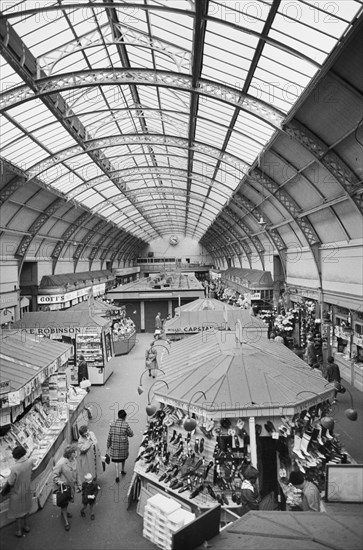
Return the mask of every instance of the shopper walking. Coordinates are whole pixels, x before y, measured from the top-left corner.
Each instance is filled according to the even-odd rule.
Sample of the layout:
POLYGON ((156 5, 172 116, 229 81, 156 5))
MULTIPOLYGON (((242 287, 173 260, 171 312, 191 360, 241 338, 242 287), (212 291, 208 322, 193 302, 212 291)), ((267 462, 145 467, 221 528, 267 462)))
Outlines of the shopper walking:
POLYGON ((308 336, 307 339, 307 345, 304 358, 305 360, 311 368, 315 368, 318 364, 318 360, 315 347, 314 342, 313 336, 308 336))
POLYGON ((83 425, 79 428, 78 451, 78 471, 81 479, 88 473, 92 473, 92 479, 97 480, 98 476, 102 473, 102 464, 101 455, 97 439, 94 433, 88 429, 87 425, 83 425))
POLYGON ((91 520, 95 520, 94 507, 96 502, 96 498, 100 488, 94 479, 92 473, 85 473, 84 480, 82 484, 82 503, 83 505, 80 512, 82 517, 86 517, 86 509, 88 505, 90 506, 91 520))
POLYGON ((317 486, 312 482, 305 480, 304 475, 299 471, 291 471, 289 478, 289 482, 296 487, 302 491, 302 502, 301 507, 302 511, 315 512, 321 512, 321 499, 320 492, 317 486))
POLYGON ((146 350, 145 355, 145 367, 149 372, 149 376, 156 377, 156 371, 158 367, 157 364, 157 352, 154 341, 152 341, 149 348, 146 350))
POLYGON ((12 450, 12 455, 15 460, 15 464, 11 469, 10 474, 7 480, 10 487, 8 513, 8 518, 15 518, 16 522, 16 531, 15 536, 22 537, 24 533, 30 532, 30 528, 28 519, 32 504, 31 479, 31 474, 35 459, 31 457, 31 452, 27 457, 27 452, 25 448, 19 445, 12 450))
MULTIPOLYGON (((89 379, 88 366, 86 361, 84 355, 81 354, 79 357, 78 370, 78 383, 80 386, 81 381, 85 379, 87 380, 89 379)), ((89 388, 87 388, 87 392, 90 392, 89 388)))
POLYGON ((53 479, 56 490, 62 489, 62 490, 70 488, 68 492, 66 490, 67 498, 65 498, 60 506, 61 510, 61 516, 64 521, 65 530, 69 532, 70 526, 68 519, 73 516, 68 511, 68 507, 69 503, 74 501, 74 494, 76 490, 79 492, 81 491, 81 484, 77 466, 77 458, 76 460, 77 451, 76 447, 72 445, 68 445, 64 450, 63 456, 57 463, 53 470, 53 479))
POLYGON ((336 398, 341 385, 341 378, 339 366, 334 362, 334 358, 330 355, 327 359, 328 364, 326 369, 325 376, 329 383, 334 383, 334 384, 336 388, 334 394, 334 401, 336 401, 336 398))
POLYGON ((112 462, 115 463, 116 475, 116 482, 118 483, 120 479, 120 466, 121 468, 121 474, 125 476, 126 472, 124 469, 125 462, 129 455, 129 437, 133 437, 133 432, 126 420, 127 414, 124 409, 118 411, 118 418, 111 423, 107 441, 107 451, 110 456, 112 462))

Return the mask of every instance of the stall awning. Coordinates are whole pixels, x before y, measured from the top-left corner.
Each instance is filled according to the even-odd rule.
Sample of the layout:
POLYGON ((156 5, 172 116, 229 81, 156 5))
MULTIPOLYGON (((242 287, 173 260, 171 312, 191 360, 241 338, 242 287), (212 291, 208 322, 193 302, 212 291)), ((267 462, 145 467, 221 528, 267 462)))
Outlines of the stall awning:
POLYGON ((94 299, 89 306, 88 301, 81 302, 71 307, 71 311, 90 311, 94 315, 105 316, 121 314, 125 309, 125 307, 119 307, 100 300, 94 299))
POLYGON ((52 341, 48 339, 37 340, 30 335, 22 336, 11 331, 8 335, 1 332, 2 342, 0 353, 0 383, 9 382, 9 391, 15 391, 19 389, 47 368, 50 367, 57 371, 58 366, 64 364, 70 356, 72 351, 72 346, 68 344, 52 341))
POLYGON ((173 318, 165 323, 165 330, 166 334, 183 333, 194 333, 213 328, 217 330, 226 329, 234 330, 237 320, 241 321, 242 326, 249 330, 259 330, 261 334, 266 336, 268 327, 262 319, 253 316, 246 310, 238 309, 231 307, 227 310, 219 310, 181 311, 179 316, 173 318))
POLYGON ((222 278, 229 278, 236 281, 245 286, 255 288, 260 288, 264 287, 273 288, 273 280, 270 272, 261 270, 238 268, 229 268, 222 273, 222 278))
POLYGON ((200 394, 192 403, 207 413, 213 415, 233 416, 237 415, 262 416, 270 416, 295 413, 331 397, 333 392, 333 386, 327 383, 319 371, 312 371, 305 362, 285 346, 262 337, 255 342, 247 341, 239 344, 237 334, 233 331, 206 331, 172 344, 169 355, 163 356, 161 367, 165 373, 164 379, 169 385, 168 391, 164 386, 155 389, 155 393, 161 400, 178 406, 182 404, 187 405, 197 390, 204 391, 206 400, 200 394))
POLYGON ((200 298, 190 302, 179 307, 175 308, 175 313, 187 311, 202 311, 206 310, 217 311, 222 311, 225 309, 232 310, 236 310, 233 306, 220 301, 220 300, 209 298, 200 298))
POLYGON ((39 288, 41 290, 56 288, 66 287, 68 285, 74 285, 77 283, 81 283, 83 282, 85 286, 88 284, 90 285, 101 282, 104 282, 110 279, 114 278, 112 272, 105 270, 98 270, 100 271, 84 272, 75 273, 52 275, 47 275, 42 277, 41 282, 39 288))
POLYGON ((94 329, 98 331, 105 327, 110 326, 110 321, 101 316, 91 315, 89 311, 76 311, 72 308, 64 311, 47 311, 29 312, 25 313, 22 319, 13 324, 14 329, 24 330, 28 331, 33 329, 35 334, 51 335, 58 334, 62 334, 71 335, 78 331, 82 333, 86 328, 89 333, 94 329))
POLYGON ((352 550, 362 549, 362 509, 360 507, 352 513, 336 513, 332 514, 311 512, 300 513, 296 512, 268 511, 249 512, 229 526, 218 535, 209 541, 215 550, 221 550, 243 548, 250 550, 269 550, 273 549, 304 550, 336 550, 342 548, 352 550))
POLYGON ((29 306, 29 299, 26 297, 21 297, 20 304, 20 308, 24 308, 29 306))

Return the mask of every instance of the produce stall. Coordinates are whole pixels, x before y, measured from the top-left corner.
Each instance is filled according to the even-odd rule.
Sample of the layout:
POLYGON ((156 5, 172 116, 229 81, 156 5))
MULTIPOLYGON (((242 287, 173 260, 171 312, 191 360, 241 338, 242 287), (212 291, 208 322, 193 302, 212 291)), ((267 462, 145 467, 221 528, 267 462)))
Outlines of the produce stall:
POLYGON ((119 307, 105 301, 93 299, 90 303, 84 302, 78 304, 72 308, 72 310, 79 311, 87 311, 93 317, 94 315, 104 317, 111 321, 111 335, 113 342, 114 355, 117 356, 128 354, 134 346, 136 342, 136 331, 134 322, 129 318, 126 317, 126 306, 119 307))
POLYGON ((111 358, 114 354, 111 333, 111 321, 96 315, 91 316, 88 311, 74 311, 70 309, 65 311, 54 311, 26 313, 23 318, 14 324, 14 328, 24 334, 30 334, 41 337, 68 343, 72 345, 72 352, 69 362, 71 369, 69 374, 68 383, 78 385, 77 367, 79 355, 83 354, 88 365, 89 379, 93 385, 103 385, 113 372, 111 358))
POLYGON ((203 511, 220 503, 223 509, 239 515, 241 511, 241 485, 245 468, 251 464, 259 470, 259 489, 262 497, 272 494, 279 509, 288 507, 292 496, 295 503, 297 495, 292 495, 287 479, 291 470, 305 471, 308 479, 316 480, 323 489, 325 466, 331 460, 344 463, 348 459, 333 432, 334 423, 326 429, 331 409, 330 401, 334 389, 318 371, 313 371, 289 349, 278 343, 262 338, 255 344, 248 341, 239 327, 234 331, 207 331, 171 344, 169 353, 163 356, 161 367, 165 375, 153 385, 154 397, 146 408, 150 419, 135 465, 134 482, 139 481, 142 488, 152 487, 189 505, 193 514, 198 509, 203 511))
MULTIPOLYGON (((52 485, 50 481, 53 461, 61 456, 64 447, 71 438, 72 426, 83 413, 85 391, 70 388, 67 381, 68 360, 71 354, 71 346, 46 339, 37 339, 28 334, 24 340, 24 336, 11 330, 1 334, 2 340, 0 359, 0 385, 1 389, 0 402, 1 431, 0 440, 0 487, 4 484, 14 463, 11 451, 18 445, 22 445, 29 452, 33 450, 33 457, 37 460, 32 473, 33 512, 43 506, 51 490, 52 485)), ((13 520, 7 519, 8 496, 0 499, 0 528, 13 520)))

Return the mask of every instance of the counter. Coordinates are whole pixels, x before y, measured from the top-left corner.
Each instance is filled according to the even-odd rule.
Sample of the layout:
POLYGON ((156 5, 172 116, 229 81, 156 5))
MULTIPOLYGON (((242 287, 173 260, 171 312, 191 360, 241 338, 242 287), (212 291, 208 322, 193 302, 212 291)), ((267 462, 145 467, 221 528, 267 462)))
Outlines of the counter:
POLYGON ((128 354, 135 345, 136 341, 136 331, 134 331, 128 335, 122 336, 113 336, 114 353, 116 357, 117 356, 128 354))

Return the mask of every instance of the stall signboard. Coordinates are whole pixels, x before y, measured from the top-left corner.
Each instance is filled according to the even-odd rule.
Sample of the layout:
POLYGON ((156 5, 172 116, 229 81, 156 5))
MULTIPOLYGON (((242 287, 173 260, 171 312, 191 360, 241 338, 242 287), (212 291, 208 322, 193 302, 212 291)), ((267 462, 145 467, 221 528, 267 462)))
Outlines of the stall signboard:
MULTIPOLYGON (((60 303, 69 302, 78 298, 88 295, 92 288, 90 286, 74 291, 61 294, 49 294, 43 295, 39 294, 37 297, 37 303, 43 305, 47 305, 56 303, 60 303)), ((97 289, 97 294, 101 293, 105 293, 105 287, 102 292, 100 288, 102 285, 95 285, 97 289)), ((106 284, 103 284, 104 288, 106 284)))
POLYGON ((61 335, 73 336, 77 334, 81 334, 84 329, 80 327, 54 326, 47 327, 37 327, 21 329, 30 334, 54 337, 61 335))
POLYGON ((222 327, 217 324, 208 324, 197 326, 188 326, 172 328, 168 328, 166 329, 166 333, 196 333, 204 331, 217 329, 221 329, 225 327, 225 322, 222 327))
POLYGON ((77 335, 86 334, 98 335, 102 333, 102 328, 93 327, 89 327, 53 326, 47 327, 39 327, 27 328, 21 329, 26 332, 33 335, 41 336, 59 340, 62 335, 68 336, 76 339, 77 335))

